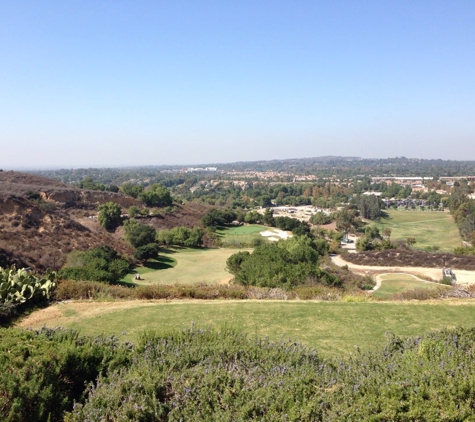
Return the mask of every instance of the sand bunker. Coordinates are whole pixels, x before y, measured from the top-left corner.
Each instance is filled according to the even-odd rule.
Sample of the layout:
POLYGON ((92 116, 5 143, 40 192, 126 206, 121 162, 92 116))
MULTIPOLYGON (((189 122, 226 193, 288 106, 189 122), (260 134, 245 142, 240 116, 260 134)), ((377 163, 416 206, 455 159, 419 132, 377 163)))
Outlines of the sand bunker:
POLYGON ((269 239, 267 240, 273 241, 277 241, 281 239, 286 239, 293 236, 292 235, 282 230, 278 229, 271 229, 273 230, 268 230, 260 232, 260 235, 265 237, 269 239))

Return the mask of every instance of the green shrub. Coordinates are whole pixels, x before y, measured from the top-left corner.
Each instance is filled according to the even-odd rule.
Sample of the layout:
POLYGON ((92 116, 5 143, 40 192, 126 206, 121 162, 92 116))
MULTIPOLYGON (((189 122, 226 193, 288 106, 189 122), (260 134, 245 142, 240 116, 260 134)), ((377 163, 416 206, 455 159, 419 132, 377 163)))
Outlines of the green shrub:
POLYGON ((374 351, 333 362, 322 361, 315 351, 309 350, 293 342, 270 343, 226 329, 220 332, 193 329, 181 332, 175 332, 162 336, 149 332, 144 334, 129 365, 100 376, 97 386, 91 386, 86 403, 77 405, 67 417, 66 421, 107 420, 153 421, 161 420, 226 421, 260 420, 265 421, 407 421, 472 420, 475 391, 475 371, 473 365, 473 355, 475 351, 475 329, 454 329, 406 339, 388 334, 385 346, 374 351))
POLYGON ((103 270, 96 269, 83 267, 74 267, 72 268, 65 268, 60 270, 58 274, 60 278, 79 281, 89 281, 91 280, 112 283, 114 279, 113 275, 107 271, 103 270))
POLYGON ((85 384, 94 381, 99 374, 104 374, 111 368, 124 365, 129 361, 130 347, 125 345, 121 346, 115 338, 84 338, 72 331, 43 329, 38 332, 0 329, 0 420, 7 422, 15 422, 62 421, 64 411, 72 410, 74 401, 80 402, 84 400, 85 384))
POLYGON ((322 362, 314 351, 307 350, 291 342, 273 344, 265 340, 254 340, 243 334, 227 329, 221 332, 191 329, 183 332, 175 332, 163 337, 153 333, 146 333, 139 344, 136 357, 127 369, 118 370, 106 377, 100 377, 98 386, 92 390, 86 403, 75 408, 67 421, 101 420, 106 417, 110 420, 154 421, 159 420, 205 420, 209 421, 256 420, 282 420, 286 412, 289 420, 302 420, 319 417, 321 411, 318 407, 310 408, 307 396, 317 382, 322 362))
POLYGON ((130 268, 129 263, 124 259, 112 248, 108 246, 103 246, 83 252, 72 251, 68 256, 67 263, 67 267, 60 270, 58 274, 60 278, 81 281, 99 281, 109 283, 113 283, 119 280, 127 274, 130 268))
POLYGON ((270 287, 278 287, 289 289, 301 284, 317 283, 340 288, 342 284, 338 277, 318 267, 318 259, 321 253, 327 252, 329 248, 321 248, 321 240, 314 241, 306 236, 299 236, 289 239, 280 241, 276 243, 267 243, 255 248, 251 254, 241 252, 233 255, 227 260, 227 267, 230 272, 235 275, 235 283, 247 286, 270 287))
POLYGON ((452 285, 452 281, 451 277, 448 277, 446 276, 442 278, 439 282, 440 284, 445 285, 451 286, 452 285))

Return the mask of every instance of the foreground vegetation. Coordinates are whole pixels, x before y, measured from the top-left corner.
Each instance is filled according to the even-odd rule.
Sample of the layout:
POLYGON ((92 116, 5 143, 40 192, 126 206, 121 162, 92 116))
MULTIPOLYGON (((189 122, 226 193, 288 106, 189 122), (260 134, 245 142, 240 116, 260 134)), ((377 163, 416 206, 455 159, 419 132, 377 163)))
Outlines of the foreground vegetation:
POLYGON ((251 420, 274 421, 341 421, 364 420, 394 421, 398 420, 451 421, 472 420, 475 403, 475 374, 472 362, 475 351, 475 329, 458 328, 405 339, 387 333, 385 344, 372 351, 337 360, 325 360, 314 350, 306 348, 292 341, 270 342, 229 329, 219 331, 192 329, 162 335, 151 331, 143 334, 135 347, 120 345, 112 338, 84 338, 70 332, 43 329, 40 333, 0 330, 0 365, 10 371, 0 370, 0 415, 4 421, 96 421, 100 420, 129 421, 238 421, 251 420))
POLYGON ((13 318, 32 307, 44 305, 48 303, 50 296, 56 288, 56 273, 48 273, 42 277, 38 277, 31 275, 27 269, 5 268, 0 267, 0 325, 7 323, 13 318))

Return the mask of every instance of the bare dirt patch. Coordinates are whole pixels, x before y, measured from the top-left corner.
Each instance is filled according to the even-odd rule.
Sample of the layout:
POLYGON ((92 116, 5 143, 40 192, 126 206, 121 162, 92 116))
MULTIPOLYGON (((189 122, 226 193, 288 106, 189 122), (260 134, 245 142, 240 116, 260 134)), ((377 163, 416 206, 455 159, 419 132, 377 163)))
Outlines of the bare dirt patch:
POLYGON ((153 306, 155 301, 143 301, 137 300, 135 301, 123 301, 107 302, 85 301, 76 301, 61 302, 44 309, 35 312, 20 321, 18 326, 24 328, 38 328, 44 325, 51 326, 52 321, 59 326, 64 325, 79 318, 86 318, 140 306, 153 306))

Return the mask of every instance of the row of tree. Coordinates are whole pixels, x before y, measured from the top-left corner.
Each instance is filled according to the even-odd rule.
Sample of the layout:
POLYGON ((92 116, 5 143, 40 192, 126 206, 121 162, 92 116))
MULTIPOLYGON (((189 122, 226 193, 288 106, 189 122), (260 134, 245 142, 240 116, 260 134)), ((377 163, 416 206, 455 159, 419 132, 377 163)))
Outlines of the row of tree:
POLYGON ((464 253, 475 254, 475 200, 469 197, 470 191, 467 185, 463 185, 455 188, 450 197, 449 204, 449 208, 454 220, 458 227, 461 237, 472 245, 472 247, 461 248, 457 248, 455 252, 458 253, 464 253))

